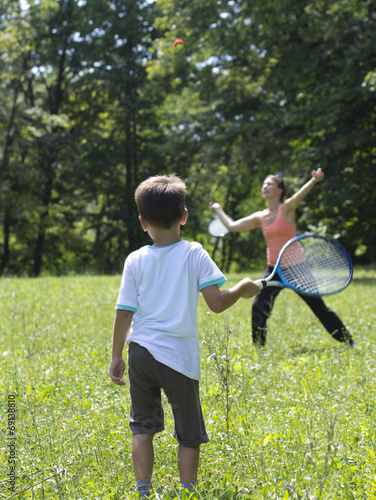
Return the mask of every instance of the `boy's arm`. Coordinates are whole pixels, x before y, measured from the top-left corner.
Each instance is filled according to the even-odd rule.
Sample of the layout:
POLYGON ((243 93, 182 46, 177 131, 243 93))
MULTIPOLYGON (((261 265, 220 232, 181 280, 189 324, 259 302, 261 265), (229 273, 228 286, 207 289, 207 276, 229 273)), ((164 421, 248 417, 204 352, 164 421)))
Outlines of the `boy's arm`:
POLYGON ((296 210, 298 206, 303 199, 312 189, 316 183, 321 182, 324 178, 324 173, 320 168, 316 171, 311 171, 311 179, 299 189, 296 193, 286 200, 284 204, 288 211, 292 212, 296 210))
POLYGON ((233 305, 241 298, 251 298, 259 293, 260 293, 260 287, 248 278, 244 278, 238 283, 230 289, 221 291, 217 285, 211 285, 203 288, 201 291, 209 308, 216 313, 220 313, 233 305))
POLYGON ((125 343, 132 321, 134 312, 133 311, 117 309, 115 316, 113 332, 112 357, 109 369, 109 374, 113 382, 119 385, 125 385, 125 381, 121 380, 125 372, 125 363, 122 354, 125 343))

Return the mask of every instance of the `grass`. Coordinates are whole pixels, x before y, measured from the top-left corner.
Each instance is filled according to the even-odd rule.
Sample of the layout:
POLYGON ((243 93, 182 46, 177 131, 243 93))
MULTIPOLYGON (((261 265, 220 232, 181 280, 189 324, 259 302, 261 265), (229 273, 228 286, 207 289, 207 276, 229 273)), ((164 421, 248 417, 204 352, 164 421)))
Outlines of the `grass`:
MULTIPOLYGON (((376 327, 375 293, 376 269, 355 269, 354 281, 346 290, 325 300, 341 317, 360 344, 353 350, 332 340, 302 301, 293 292, 286 290, 280 295, 269 323, 268 345, 262 349, 253 348, 250 330, 251 301, 242 300, 226 313, 208 316, 204 300, 199 300, 199 327, 202 344, 202 373, 201 396, 210 442, 202 447, 198 498, 215 499, 376 499, 376 327)), ((129 405, 127 389, 112 384, 107 374, 110 357, 113 316, 120 277, 77 277, 0 280, 1 445, 0 498, 85 500, 92 499, 126 500, 134 498, 134 482, 130 446, 131 438, 127 420, 129 405), (13 395, 16 403, 16 491, 9 491, 8 444, 11 438, 7 405, 13 395)), ((155 438, 156 459, 153 480, 156 490, 163 498, 173 498, 178 482, 176 462, 176 443, 171 436, 173 428, 172 417, 166 402, 166 430, 155 438)), ((228 286, 240 277, 231 274, 228 286)))

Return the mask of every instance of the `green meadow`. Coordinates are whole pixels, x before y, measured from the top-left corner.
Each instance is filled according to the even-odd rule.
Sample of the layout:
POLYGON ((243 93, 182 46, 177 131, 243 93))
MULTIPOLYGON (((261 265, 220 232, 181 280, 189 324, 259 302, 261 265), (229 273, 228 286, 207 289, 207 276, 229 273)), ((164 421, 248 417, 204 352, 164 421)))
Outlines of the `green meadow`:
MULTIPOLYGON (((269 326, 268 345, 262 349, 252 346, 250 328, 251 301, 242 300, 222 315, 211 315, 201 297, 198 315, 202 360, 201 396, 210 442, 202 447, 197 499, 376 499, 376 268, 356 268, 353 281, 347 289, 324 300, 340 315, 358 343, 355 350, 332 340, 302 301, 292 291, 284 290, 278 299, 269 326)), ((125 500, 136 498, 130 448, 131 436, 127 423, 129 404, 127 388, 114 385, 108 377, 114 310, 121 276, 73 276, 30 279, 13 278, 0 280, 1 451, 0 498, 88 500, 92 499, 125 500)), ((159 498, 175 498, 179 482, 176 461, 177 444, 172 437, 173 425, 171 413, 166 402, 166 430, 155 438, 155 462, 153 485, 159 498)), ((229 275, 229 286, 241 276, 229 275)), ((258 279, 261 271, 254 271, 251 276, 258 279)))

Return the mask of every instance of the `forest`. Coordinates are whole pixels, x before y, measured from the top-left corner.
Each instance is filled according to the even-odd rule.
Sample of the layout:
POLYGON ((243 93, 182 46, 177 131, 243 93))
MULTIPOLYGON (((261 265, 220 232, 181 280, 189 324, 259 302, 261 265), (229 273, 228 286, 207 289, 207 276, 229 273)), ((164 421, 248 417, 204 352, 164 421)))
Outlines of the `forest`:
POLYGON ((140 227, 133 195, 137 184, 149 176, 175 172, 187 182, 189 219, 181 234, 184 238, 201 242, 225 270, 241 271, 264 262, 265 246, 260 232, 233 234, 215 241, 206 230, 212 216, 208 202, 217 200, 234 219, 264 208, 260 185, 268 173, 284 175, 292 192, 310 178, 311 169, 323 168, 326 180, 315 188, 299 209, 298 232, 311 231, 333 237, 343 244, 356 264, 376 263, 376 210, 372 207, 376 176, 376 7, 374 2, 349 0, 189 0, 3 0, 0 8, 0 276, 26 276, 121 273, 125 255, 149 241, 140 227), (176 39, 181 38, 185 45, 173 46, 176 39))

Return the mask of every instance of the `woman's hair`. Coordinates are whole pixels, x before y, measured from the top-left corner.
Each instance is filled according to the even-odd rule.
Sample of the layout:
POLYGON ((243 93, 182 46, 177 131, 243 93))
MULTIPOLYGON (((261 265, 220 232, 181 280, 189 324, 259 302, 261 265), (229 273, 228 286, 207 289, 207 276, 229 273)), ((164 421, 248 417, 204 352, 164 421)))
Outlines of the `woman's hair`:
POLYGON ((281 202, 285 200, 284 199, 287 193, 287 184, 283 177, 276 175, 268 175, 267 178, 269 178, 275 181, 277 185, 278 188, 282 189, 282 191, 280 199, 281 202))
POLYGON ((139 213, 147 222, 160 228, 168 229, 175 223, 181 221, 185 210, 186 185, 176 174, 171 175, 162 175, 151 177, 142 182, 137 188, 135 192, 135 199, 139 213))

